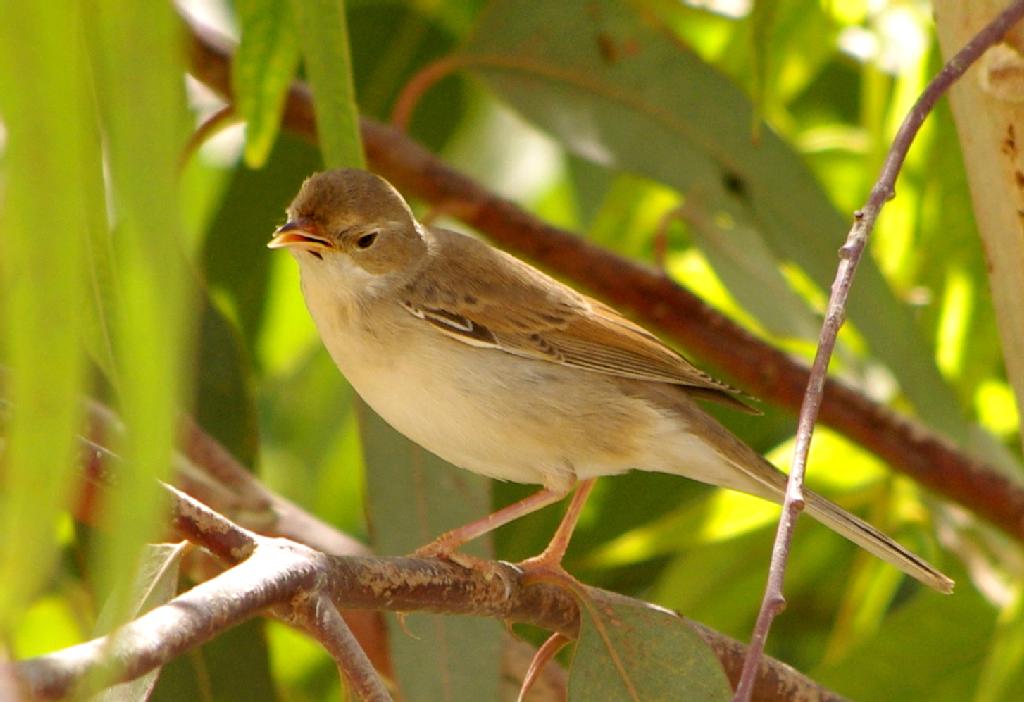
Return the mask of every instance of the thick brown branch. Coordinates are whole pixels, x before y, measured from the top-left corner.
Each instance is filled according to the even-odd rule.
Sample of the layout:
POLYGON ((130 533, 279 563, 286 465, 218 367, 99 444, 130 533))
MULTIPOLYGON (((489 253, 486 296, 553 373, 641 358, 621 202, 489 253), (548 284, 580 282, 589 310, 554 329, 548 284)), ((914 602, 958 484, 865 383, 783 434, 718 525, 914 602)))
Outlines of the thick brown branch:
MULTIPOLYGON (((182 449, 190 462, 179 467, 207 475, 206 481, 195 477, 188 482, 219 499, 224 491, 209 484, 226 485, 245 498, 228 499, 227 506, 236 508, 238 499, 251 507, 283 504, 287 514, 279 521, 257 517, 260 533, 286 536, 336 558, 327 575, 317 576, 339 607, 352 607, 345 612, 345 619, 379 671, 390 673, 383 630, 377 611, 385 600, 397 611, 427 611, 487 616, 532 623, 572 635, 579 624, 575 601, 554 588, 534 589, 527 594, 505 593, 505 579, 483 579, 459 567, 431 560, 364 558, 356 561, 342 556, 369 556, 366 548, 330 527, 268 490, 217 441, 191 420, 185 419, 181 433, 182 449), (338 551, 325 550, 324 545, 342 547, 338 551), (274 530, 283 526, 295 535, 274 530), (304 524, 314 525, 308 533, 304 533, 304 524)), ((258 545, 260 537, 173 488, 168 488, 172 505, 172 518, 180 532, 232 563, 258 545)), ((761 666, 754 698, 768 702, 795 699, 834 701, 842 699, 778 660, 765 659, 761 666)), ((87 470, 106 481, 117 479, 117 456, 96 443, 120 433, 120 422, 111 410, 94 401, 86 404, 92 441, 88 441, 87 470)), ((739 678, 745 649, 744 645, 696 622, 690 622, 715 651, 734 686, 739 678)), ((506 568, 506 578, 515 580, 516 572, 506 568)))
MULTIPOLYGON (((328 593, 335 607, 362 608, 477 615, 531 624, 573 636, 578 629, 579 611, 573 595, 553 585, 521 583, 519 571, 505 564, 494 564, 494 573, 485 573, 431 559, 328 556, 291 541, 256 536, 175 490, 169 489, 176 524, 195 542, 235 562, 251 549, 251 555, 233 568, 125 625, 110 636, 15 664, 0 664, 0 679, 13 673, 27 695, 35 699, 61 698, 100 671, 107 682, 130 680, 157 668, 222 631, 272 607, 328 593)), ((837 696, 778 661, 765 659, 756 691, 757 699, 767 702, 795 699, 839 701, 837 696)), ((743 645, 699 624, 694 627, 710 645, 733 680, 742 663, 743 645)), ((337 621, 332 618, 298 617, 308 627, 326 623, 330 631, 315 630, 317 638, 337 642, 337 621)))
MULTIPOLYGON (((398 131, 367 119, 362 119, 362 136, 370 164, 405 193, 420 197, 488 235, 499 244, 594 292, 728 373, 746 389, 769 402, 798 411, 808 379, 808 367, 803 363, 757 338, 662 273, 599 248, 572 233, 547 224, 441 162, 437 157, 398 131)), ((911 419, 873 401, 847 384, 830 377, 826 382, 819 420, 870 450, 899 471, 941 495, 964 506, 1016 538, 1024 541, 1024 487, 994 468, 959 451, 950 441, 911 419)), ((193 27, 191 36, 192 72, 197 78, 224 97, 230 97, 230 49, 208 31, 193 27)), ((312 106, 307 88, 297 83, 289 94, 284 115, 285 127, 309 140, 316 140, 312 106)))

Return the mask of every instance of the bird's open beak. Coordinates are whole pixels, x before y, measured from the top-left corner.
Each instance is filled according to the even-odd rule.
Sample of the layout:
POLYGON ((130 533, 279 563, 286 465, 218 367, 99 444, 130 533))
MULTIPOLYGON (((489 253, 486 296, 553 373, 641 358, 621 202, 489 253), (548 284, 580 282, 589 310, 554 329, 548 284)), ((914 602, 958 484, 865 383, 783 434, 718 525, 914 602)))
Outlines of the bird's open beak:
POLYGON ((274 249, 290 247, 308 250, 316 250, 331 247, 330 241, 321 235, 318 228, 314 222, 300 218, 288 222, 277 229, 274 238, 267 244, 268 248, 274 249))

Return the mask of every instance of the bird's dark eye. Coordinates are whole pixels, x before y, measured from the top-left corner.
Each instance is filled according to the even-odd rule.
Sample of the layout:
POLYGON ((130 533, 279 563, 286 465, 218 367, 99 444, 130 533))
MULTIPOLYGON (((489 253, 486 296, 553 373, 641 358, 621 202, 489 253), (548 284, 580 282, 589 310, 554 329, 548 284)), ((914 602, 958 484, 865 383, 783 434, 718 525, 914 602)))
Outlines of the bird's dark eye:
POLYGON ((377 231, 373 231, 359 237, 356 242, 359 249, 366 249, 373 245, 379 232, 377 231))

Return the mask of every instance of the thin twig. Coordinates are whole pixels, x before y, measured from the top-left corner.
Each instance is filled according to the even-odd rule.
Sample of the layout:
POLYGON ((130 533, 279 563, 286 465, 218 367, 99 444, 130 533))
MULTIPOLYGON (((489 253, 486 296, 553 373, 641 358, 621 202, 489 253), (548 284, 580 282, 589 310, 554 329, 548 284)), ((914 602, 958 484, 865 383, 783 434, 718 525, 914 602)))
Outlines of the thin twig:
POLYGON ((348 683, 349 688, 362 702, 394 702, 383 682, 346 623, 328 596, 320 592, 296 606, 297 619, 312 633, 334 658, 343 681, 348 683))
MULTIPOLYGON (((727 370, 738 385, 766 401, 797 411, 809 378, 806 364, 762 341, 663 274, 591 244, 582 237, 546 223, 450 167, 400 131, 365 118, 361 121, 363 141, 371 165, 403 192, 421 198, 484 233, 506 249, 523 256, 599 295, 718 367, 727 370)), ((950 441, 916 421, 877 402, 838 379, 828 377, 819 420, 857 442, 918 483, 964 506, 1019 541, 1024 541, 1024 487, 999 470, 959 450, 950 441)), ((190 20, 191 74, 230 101, 231 48, 220 36, 190 20)), ((313 143, 317 139, 310 93, 303 83, 294 83, 286 102, 282 121, 289 130, 313 143)))
POLYGON ((803 481, 810 444, 822 399, 829 362, 845 315, 846 304, 856 269, 878 216, 884 204, 894 196, 896 179, 916 134, 938 100, 988 48, 1001 40, 1008 30, 1024 16, 1024 0, 1017 0, 1004 10, 948 61, 911 108, 892 142, 879 176, 864 207, 856 212, 846 242, 840 250, 840 260, 799 417, 793 463, 771 559, 771 565, 762 605, 756 622, 739 686, 733 702, 749 702, 760 659, 774 617, 784 608, 783 581, 795 522, 804 506, 803 481))

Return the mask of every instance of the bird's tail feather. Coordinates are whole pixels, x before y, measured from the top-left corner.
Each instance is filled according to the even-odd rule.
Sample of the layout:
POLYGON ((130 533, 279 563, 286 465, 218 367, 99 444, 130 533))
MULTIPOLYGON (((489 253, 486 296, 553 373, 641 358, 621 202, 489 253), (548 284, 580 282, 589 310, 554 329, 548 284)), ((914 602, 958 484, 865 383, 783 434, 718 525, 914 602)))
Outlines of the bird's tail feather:
MULTIPOLYGON (((691 436, 698 437, 715 455, 714 459, 705 459, 700 470, 695 470, 695 452, 690 445, 682 452, 686 457, 686 469, 677 472, 714 484, 746 492, 782 504, 787 486, 787 476, 715 420, 697 409, 692 400, 688 400, 689 404, 677 410, 691 425, 691 436), (718 462, 725 460, 733 470, 722 470, 718 462)), ((952 593, 954 582, 931 565, 872 526, 816 493, 805 489, 805 506, 809 515, 879 558, 891 564, 923 583, 943 593, 952 593)), ((675 402, 677 406, 685 401, 677 396, 675 402)))
MULTIPOLYGON (((955 582, 933 566, 874 527, 820 495, 804 488, 805 510, 812 517, 872 554, 898 568, 910 576, 942 593, 951 594, 955 582)), ((746 478, 746 485, 740 489, 781 504, 787 487, 787 476, 762 457, 736 439, 730 444, 734 451, 729 460, 746 478), (761 462, 764 470, 752 469, 749 464, 753 461, 761 462), (737 450, 738 445, 746 449, 741 452, 737 450)))
POLYGON ((950 594, 953 590, 954 582, 930 564, 877 529, 823 497, 809 490, 805 490, 805 503, 808 514, 877 557, 893 565, 923 583, 943 593, 950 594))

